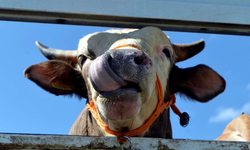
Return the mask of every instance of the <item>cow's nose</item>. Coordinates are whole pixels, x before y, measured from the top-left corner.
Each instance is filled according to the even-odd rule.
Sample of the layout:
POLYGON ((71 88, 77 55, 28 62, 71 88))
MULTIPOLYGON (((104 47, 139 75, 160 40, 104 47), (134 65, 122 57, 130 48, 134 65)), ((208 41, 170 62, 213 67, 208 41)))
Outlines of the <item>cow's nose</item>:
POLYGON ((137 82, 138 78, 140 78, 140 75, 145 73, 146 70, 146 73, 148 69, 152 66, 152 62, 148 55, 141 51, 133 49, 117 49, 115 50, 111 50, 107 51, 107 55, 109 55, 108 63, 110 67, 113 72, 124 80, 126 81, 137 82))
POLYGON ((151 59, 143 52, 138 50, 130 49, 118 49, 114 50, 109 50, 102 55, 96 58, 91 65, 89 71, 90 80, 94 88, 99 92, 103 92, 112 91, 120 88, 124 86, 127 86, 128 82, 134 83, 138 83, 138 81, 145 72, 152 64, 151 59))
POLYGON ((122 69, 122 67, 138 67, 138 65, 143 66, 149 67, 153 64, 152 63, 149 57, 143 52, 138 50, 132 49, 118 49, 114 50, 110 50, 108 51, 109 57, 108 61, 110 66, 112 69, 112 70, 116 72, 118 70, 122 69))

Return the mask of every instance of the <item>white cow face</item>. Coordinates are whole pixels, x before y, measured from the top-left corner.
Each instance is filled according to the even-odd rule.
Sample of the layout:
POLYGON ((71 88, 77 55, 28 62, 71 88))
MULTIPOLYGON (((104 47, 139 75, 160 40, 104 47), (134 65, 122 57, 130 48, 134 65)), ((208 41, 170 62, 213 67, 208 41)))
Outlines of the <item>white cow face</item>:
POLYGON ((214 97, 223 91, 225 87, 225 80, 210 68, 204 65, 199 65, 195 67, 184 69, 179 69, 174 63, 185 60, 199 53, 204 47, 204 41, 199 41, 195 43, 183 45, 171 43, 169 38, 159 29, 154 27, 147 27, 139 30, 112 30, 105 32, 99 32, 88 35, 81 39, 77 51, 69 51, 53 50, 38 43, 38 47, 46 57, 53 60, 30 66, 25 72, 25 76, 35 82, 44 89, 56 95, 62 95, 75 93, 80 97, 88 98, 88 102, 93 101, 98 111, 100 117, 109 128, 116 131, 126 131, 135 129, 139 127, 149 118, 156 108, 157 102, 156 73, 158 74, 164 93, 164 100, 167 101, 170 94, 180 92, 195 100, 202 102, 206 102, 214 97))

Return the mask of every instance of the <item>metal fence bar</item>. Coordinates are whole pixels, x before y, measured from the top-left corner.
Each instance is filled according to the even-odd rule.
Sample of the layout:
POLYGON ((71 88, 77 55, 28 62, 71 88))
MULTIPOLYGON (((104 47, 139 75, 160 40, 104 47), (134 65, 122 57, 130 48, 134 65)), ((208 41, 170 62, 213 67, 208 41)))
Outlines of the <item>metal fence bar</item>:
MULTIPOLYGON (((0 149, 87 149, 85 150, 92 149, 120 149, 120 146, 117 141, 115 137, 92 137, 80 136, 58 135, 43 135, 21 134, 8 134, 2 133, 0 136, 0 149)), ((191 140, 165 139, 157 138, 132 138, 133 145, 132 148, 139 150, 148 150, 146 149, 155 150, 199 150, 243 150, 250 150, 250 142, 239 142, 217 141, 213 141, 191 140)), ((129 147, 129 143, 125 143, 124 148, 129 147)))
POLYGON ((146 26, 156 26, 162 28, 163 30, 182 31, 193 32, 216 33, 246 35, 250 35, 250 1, 248 0, 201 0, 162 0, 158 1, 150 0, 100 0, 38 0, 27 0, 23 1, 17 0, 0 0, 0 20, 23 21, 31 22, 54 23, 63 24, 86 25, 118 27, 127 27, 140 28, 146 26))

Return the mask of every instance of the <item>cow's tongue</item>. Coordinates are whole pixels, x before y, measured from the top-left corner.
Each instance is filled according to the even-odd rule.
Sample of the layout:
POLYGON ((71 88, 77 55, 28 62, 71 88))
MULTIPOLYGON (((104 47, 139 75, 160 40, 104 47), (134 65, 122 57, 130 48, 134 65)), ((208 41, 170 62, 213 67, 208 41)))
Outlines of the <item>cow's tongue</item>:
POLYGON ((127 85, 127 82, 125 81, 113 72, 109 65, 108 60, 109 55, 102 55, 98 57, 92 62, 92 63, 90 67, 89 74, 90 79, 95 90, 99 92, 107 92, 112 91, 118 89, 123 86, 127 85))

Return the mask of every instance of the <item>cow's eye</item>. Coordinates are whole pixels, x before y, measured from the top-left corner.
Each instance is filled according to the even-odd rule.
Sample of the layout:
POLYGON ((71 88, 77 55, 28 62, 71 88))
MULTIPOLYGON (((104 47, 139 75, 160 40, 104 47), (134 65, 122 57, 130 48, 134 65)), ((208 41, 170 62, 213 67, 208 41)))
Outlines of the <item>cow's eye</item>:
POLYGON ((168 48, 164 48, 163 51, 163 53, 167 56, 165 57, 169 58, 170 61, 172 61, 172 55, 169 49, 168 48))
POLYGON ((81 56, 78 56, 78 63, 80 66, 81 67, 82 67, 84 62, 86 61, 87 57, 83 55, 79 55, 81 56))

